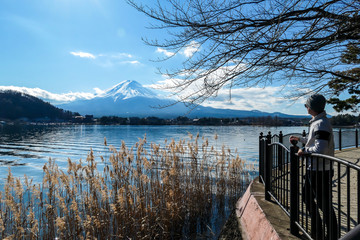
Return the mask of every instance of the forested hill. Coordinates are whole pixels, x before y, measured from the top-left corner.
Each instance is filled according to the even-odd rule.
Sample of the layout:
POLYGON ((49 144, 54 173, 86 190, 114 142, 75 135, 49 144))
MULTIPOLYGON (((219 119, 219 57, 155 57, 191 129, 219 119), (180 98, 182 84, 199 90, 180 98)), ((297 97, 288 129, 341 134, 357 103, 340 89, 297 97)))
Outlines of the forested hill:
POLYGON ((67 120, 72 118, 72 116, 77 115, 69 111, 64 110, 56 107, 38 98, 22 93, 14 91, 9 90, 7 91, 0 91, 0 118, 5 119, 14 120, 24 118, 31 120, 49 119, 50 120, 67 120))

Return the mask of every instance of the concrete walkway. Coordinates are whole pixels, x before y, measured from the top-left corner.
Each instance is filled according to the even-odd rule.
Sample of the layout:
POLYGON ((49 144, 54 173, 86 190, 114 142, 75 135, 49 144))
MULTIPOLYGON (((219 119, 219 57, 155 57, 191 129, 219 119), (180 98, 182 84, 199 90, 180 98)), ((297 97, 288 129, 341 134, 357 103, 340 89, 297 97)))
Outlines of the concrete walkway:
MULTIPOLYGON (((236 215, 242 234, 243 239, 306 239, 304 236, 296 237, 290 234, 290 220, 287 214, 274 202, 265 201, 265 192, 264 185, 260 183, 258 178, 256 178, 249 187, 247 192, 239 201, 236 207, 236 215), (261 233, 260 223, 266 225, 266 232, 261 233), (270 224, 270 230, 269 228, 266 224, 270 224)), ((353 148, 349 149, 345 149, 341 151, 336 151, 335 157, 354 163, 360 166, 360 148, 353 148)), ((344 191, 340 195, 344 195, 342 199, 346 199, 346 192, 344 191)), ((224 236, 220 236, 220 239, 231 239, 224 236)), ((358 184, 352 183, 355 187, 358 184)))
POLYGON ((360 148, 351 148, 347 149, 343 149, 342 151, 336 151, 335 153, 335 157, 346 160, 347 161, 354 163, 358 165, 360 165, 360 148))

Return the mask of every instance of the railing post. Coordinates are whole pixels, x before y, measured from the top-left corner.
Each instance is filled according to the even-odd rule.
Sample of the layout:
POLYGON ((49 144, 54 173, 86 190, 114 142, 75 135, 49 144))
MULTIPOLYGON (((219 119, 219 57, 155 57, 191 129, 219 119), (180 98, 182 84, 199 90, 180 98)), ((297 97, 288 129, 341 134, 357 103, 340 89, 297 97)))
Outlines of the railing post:
MULTIPOLYGON (((303 137, 305 138, 306 136, 306 131, 304 130, 303 129, 302 136, 303 137)), ((305 147, 305 143, 304 144, 303 142, 302 147, 305 147)))
POLYGON ((263 184, 264 182, 264 150, 264 139, 263 132, 261 132, 259 138, 259 179, 263 184))
POLYGON ((290 202, 290 230, 291 234, 296 235, 298 235, 299 231, 298 227, 296 223, 299 219, 299 165, 299 156, 295 155, 298 151, 299 147, 295 145, 296 143, 290 147, 290 202))
POLYGON ((355 132, 355 145, 357 149, 358 147, 358 129, 356 129, 355 132))
POLYGON ((271 192, 271 182, 272 164, 272 149, 270 145, 271 143, 271 133, 270 131, 266 137, 265 148, 266 150, 265 159, 265 200, 266 200, 270 201, 271 199, 270 190, 271 192))
MULTIPOLYGON (((278 166, 280 171, 283 171, 284 160, 283 159, 283 150, 282 152, 283 148, 282 147, 278 147, 278 166)), ((283 135, 282 131, 280 131, 279 136, 279 143, 283 143, 283 135)))
POLYGON ((356 240, 360 238, 360 224, 358 225, 345 235, 339 240, 356 240))
POLYGON ((340 128, 339 130, 339 134, 338 138, 339 142, 339 149, 341 152, 342 148, 342 132, 340 128))

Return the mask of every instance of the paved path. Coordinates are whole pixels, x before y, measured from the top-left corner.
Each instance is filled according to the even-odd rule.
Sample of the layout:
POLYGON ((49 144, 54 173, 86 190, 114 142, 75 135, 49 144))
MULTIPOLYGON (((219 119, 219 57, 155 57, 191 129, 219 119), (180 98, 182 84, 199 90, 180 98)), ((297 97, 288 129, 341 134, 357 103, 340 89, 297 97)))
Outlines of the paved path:
POLYGON ((341 151, 336 151, 335 153, 335 157, 343 159, 356 164, 359 165, 360 165, 360 148, 351 148, 349 149, 345 149, 341 151))
MULTIPOLYGON (((358 179, 358 172, 354 170, 350 169, 350 177, 348 178, 348 174, 346 168, 341 168, 340 179, 333 182, 334 185, 333 190, 333 199, 334 203, 338 202, 338 186, 340 180, 341 192, 340 190, 341 200, 340 209, 342 232, 344 235, 347 231, 347 227, 348 223, 347 220, 347 216, 350 216, 350 229, 355 227, 359 220, 360 216, 358 216, 359 209, 358 202, 359 202, 358 195, 359 197, 358 188, 358 184, 357 184, 360 179, 358 179), (348 210, 347 201, 350 198, 350 207, 348 210), (347 183, 349 179, 350 183, 347 183)), ((353 148, 349 149, 345 149, 341 151, 336 151, 335 157, 348 161, 360 166, 360 148, 353 148)), ((337 205, 335 204, 334 208, 337 215, 339 210, 337 205)), ((333 179, 338 179, 336 172, 333 179)))

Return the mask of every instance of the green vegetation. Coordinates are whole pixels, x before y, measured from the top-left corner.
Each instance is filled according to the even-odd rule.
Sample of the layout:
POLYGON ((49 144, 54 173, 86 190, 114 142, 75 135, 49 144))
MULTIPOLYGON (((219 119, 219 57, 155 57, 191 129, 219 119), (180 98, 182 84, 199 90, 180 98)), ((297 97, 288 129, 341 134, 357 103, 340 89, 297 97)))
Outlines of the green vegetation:
POLYGON ((96 161, 91 150, 85 162, 74 162, 69 159, 67 172, 62 170, 51 159, 44 167, 43 183, 35 184, 25 176, 24 181, 13 177, 10 171, 5 183, 4 189, 0 194, 0 238, 5 239, 158 239, 193 239, 200 236, 205 239, 214 238, 217 233, 214 229, 214 223, 228 216, 221 217, 226 208, 232 208, 247 186, 250 179, 249 173, 245 168, 244 162, 234 153, 224 147, 219 151, 209 146, 207 139, 203 139, 203 145, 198 144, 199 136, 194 137, 190 135, 190 140, 172 141, 163 146, 152 144, 150 150, 145 150, 146 139, 141 139, 131 150, 123 143, 121 149, 117 150, 110 146, 111 155, 107 158, 101 157, 101 161, 96 161))
POLYGON ((18 119, 23 118, 34 120, 50 121, 59 120, 70 120, 74 116, 79 114, 74 113, 60 109, 54 106, 49 103, 45 102, 38 98, 22 93, 14 91, 0 91, 0 118, 5 119, 14 120, 18 119))
POLYGON ((336 116, 333 116, 330 120, 332 124, 332 125, 337 126, 352 126, 356 125, 360 123, 360 115, 358 116, 356 116, 348 114, 340 114, 336 116))
POLYGON ((341 62, 349 66, 346 70, 342 71, 338 71, 335 78, 329 82, 329 86, 337 97, 334 97, 329 100, 329 103, 333 104, 335 110, 339 112, 345 110, 351 110, 355 112, 359 110, 358 106, 360 103, 360 47, 360 41, 355 42, 347 45, 346 51, 342 54, 341 58, 341 62), (342 92, 346 92, 351 96, 346 99, 342 100, 338 97, 342 92))

